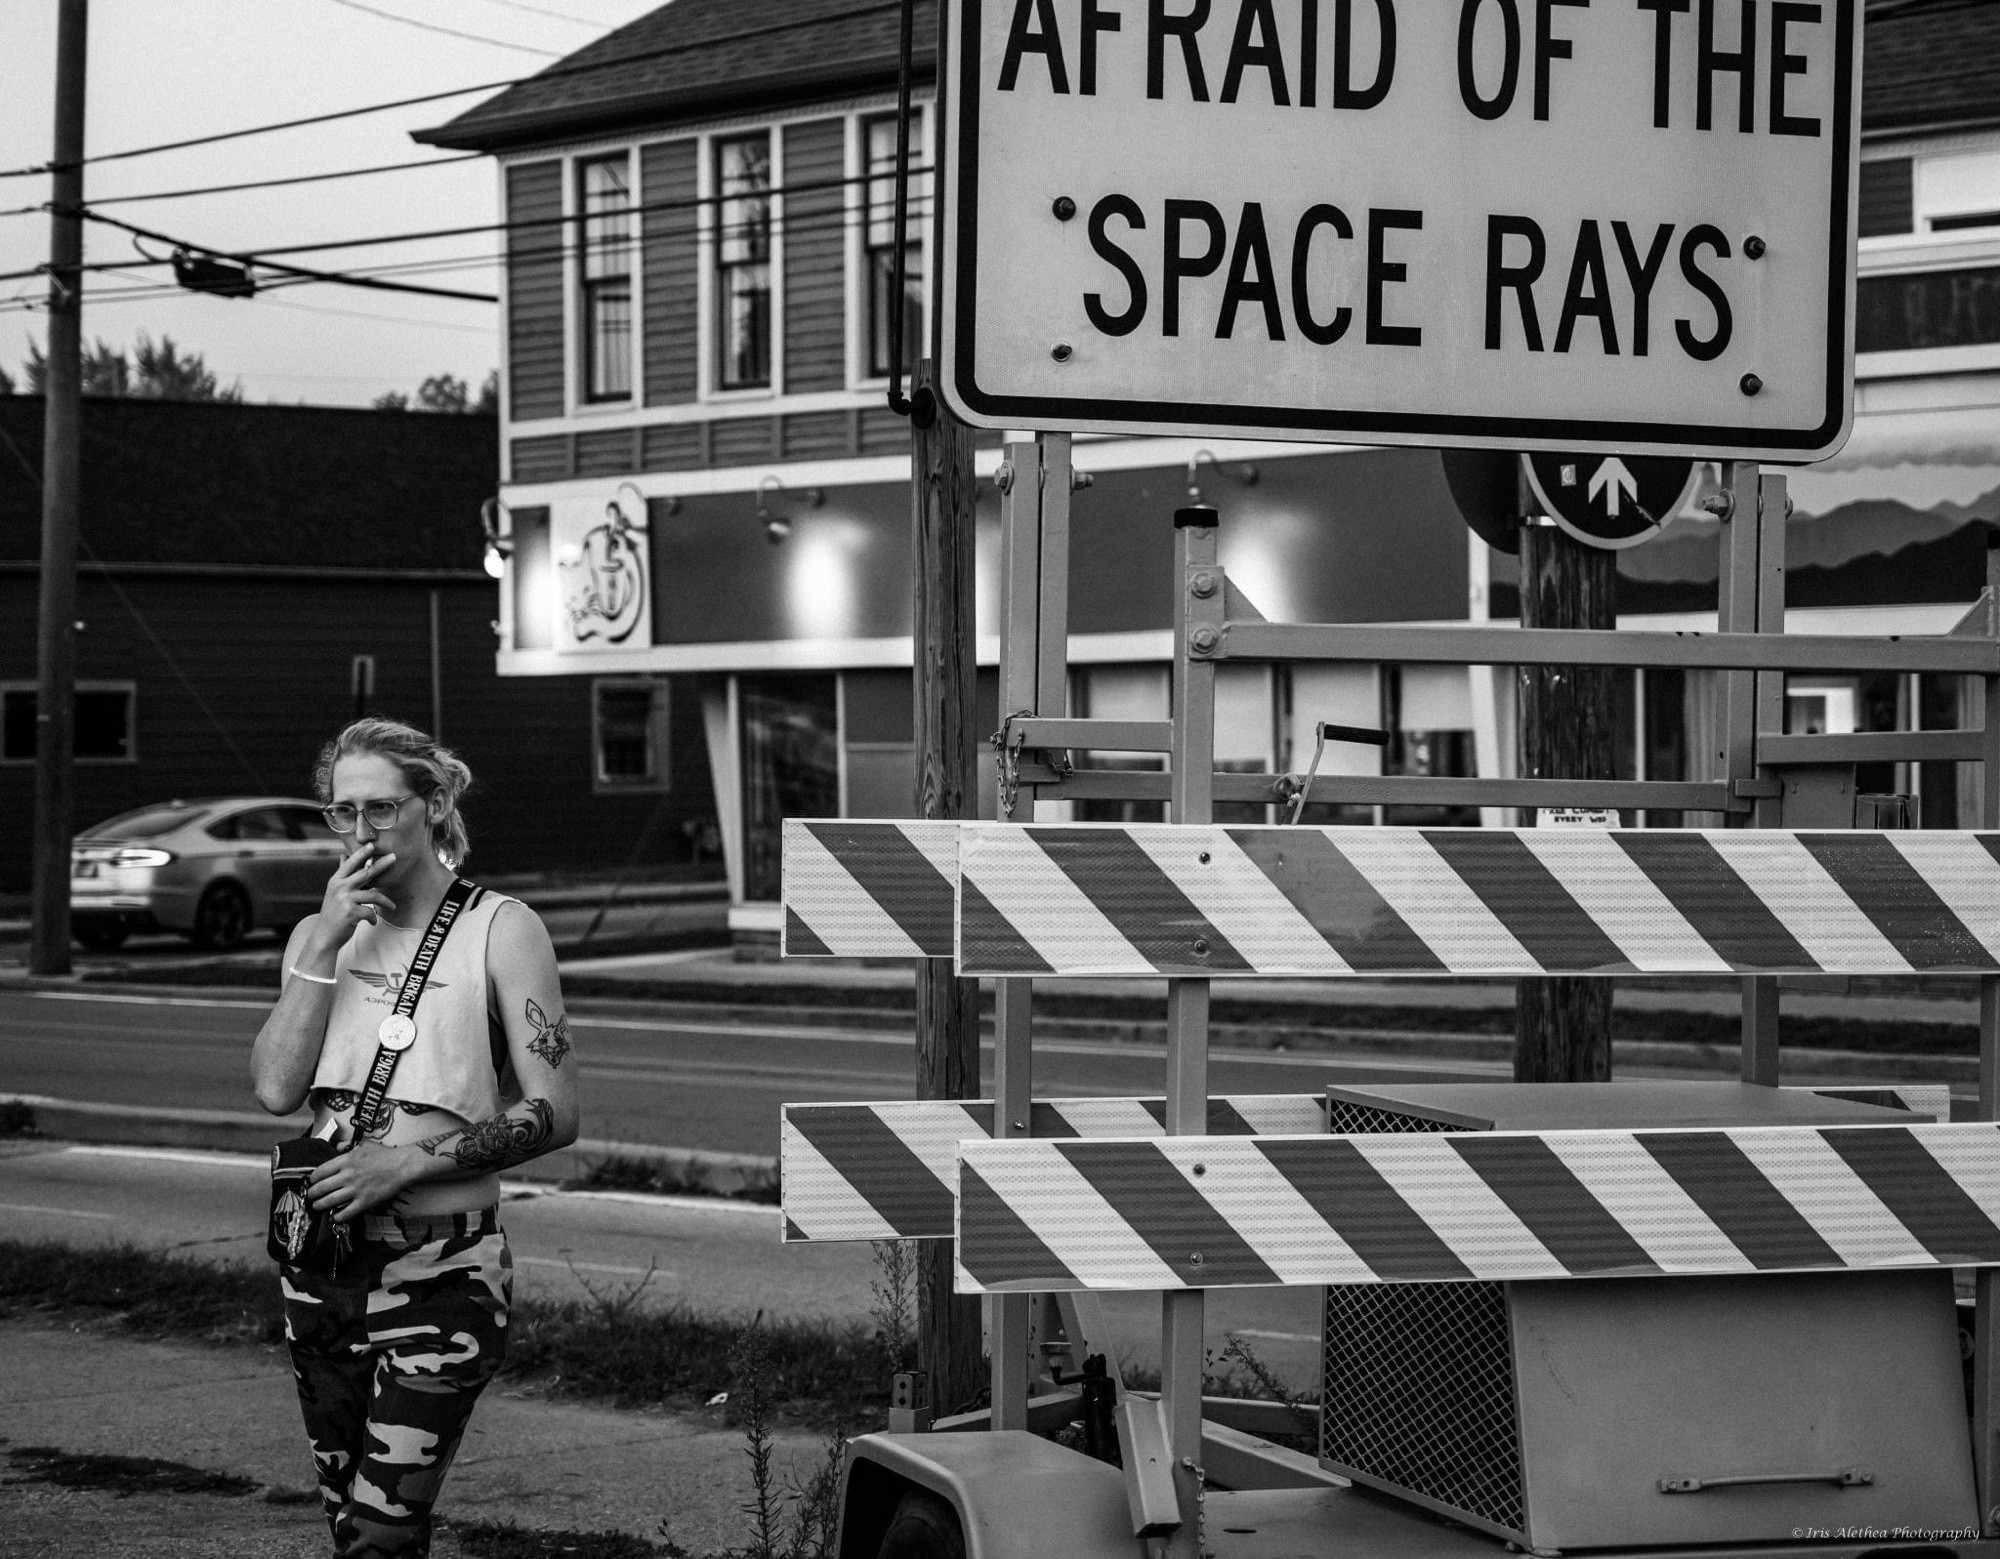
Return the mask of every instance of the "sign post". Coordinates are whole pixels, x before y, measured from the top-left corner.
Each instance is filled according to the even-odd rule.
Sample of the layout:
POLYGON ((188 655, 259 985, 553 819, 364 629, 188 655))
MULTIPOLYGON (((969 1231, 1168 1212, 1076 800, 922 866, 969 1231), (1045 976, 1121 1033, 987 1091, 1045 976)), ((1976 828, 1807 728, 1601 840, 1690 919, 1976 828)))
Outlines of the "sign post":
POLYGON ((986 426, 1812 461, 1840 448, 1850 422, 1861 0, 1809 6, 1550 5, 1549 0, 1242 0, 1110 9, 1078 0, 947 0, 940 389, 973 424, 986 426))
MULTIPOLYGON (((964 819, 976 816, 974 611, 975 481, 971 432, 942 406, 927 424, 911 421, 913 575, 914 816, 925 819, 964 819)), ((917 1295, 918 1368, 927 1376, 931 1405, 945 1416, 962 1410, 977 1398, 982 1374, 982 1319, 979 1299, 954 1293, 952 1250, 947 1242, 930 1242, 919 1247, 917 1295)), ((923 957, 916 962, 915 1005, 918 1098, 963 1099, 980 1095, 978 982, 957 978, 948 960, 923 957)), ((927 359, 917 365, 915 387, 930 386, 933 367, 927 359)))

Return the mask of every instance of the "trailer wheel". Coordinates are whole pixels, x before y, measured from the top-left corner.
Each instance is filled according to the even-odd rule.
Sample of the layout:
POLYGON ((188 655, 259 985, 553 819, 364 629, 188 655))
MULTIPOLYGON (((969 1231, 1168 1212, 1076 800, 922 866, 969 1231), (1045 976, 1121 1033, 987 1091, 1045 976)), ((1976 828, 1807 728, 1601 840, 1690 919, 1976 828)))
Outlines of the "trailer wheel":
POLYGON ((877 1559, 965 1559, 965 1544, 957 1515, 951 1506, 936 1494, 912 1488, 902 1496, 877 1552, 877 1559))

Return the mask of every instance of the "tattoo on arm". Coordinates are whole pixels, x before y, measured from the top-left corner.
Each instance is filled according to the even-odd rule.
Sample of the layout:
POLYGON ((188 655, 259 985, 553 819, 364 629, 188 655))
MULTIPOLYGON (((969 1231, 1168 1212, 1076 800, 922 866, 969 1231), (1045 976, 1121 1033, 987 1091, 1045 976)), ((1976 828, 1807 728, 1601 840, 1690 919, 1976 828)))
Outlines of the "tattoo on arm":
POLYGON ((558 1069, 570 1051, 571 1045, 566 1015, 559 1015, 551 1019, 533 998, 526 1000, 525 1012, 529 1022, 535 1027, 536 1035, 527 1045, 528 1050, 554 1069, 558 1069))
POLYGON ((525 1100, 526 1118, 503 1112, 471 1126, 427 1139, 419 1144, 427 1154, 448 1156, 462 1169, 470 1173, 496 1172, 536 1157, 547 1148, 553 1134, 553 1110, 547 1100, 536 1098, 525 1100))

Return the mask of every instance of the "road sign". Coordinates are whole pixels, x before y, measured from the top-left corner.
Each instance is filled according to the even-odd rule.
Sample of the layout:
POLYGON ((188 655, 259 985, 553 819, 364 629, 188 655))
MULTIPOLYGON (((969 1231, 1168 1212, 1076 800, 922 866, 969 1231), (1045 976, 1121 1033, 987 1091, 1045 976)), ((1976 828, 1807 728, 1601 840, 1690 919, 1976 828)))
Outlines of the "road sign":
POLYGON ((1593 5, 1571 0, 1161 0, 1110 8, 1101 0, 947 0, 945 182, 939 305, 945 394, 975 424, 1010 427, 1810 460, 1839 448, 1850 421, 1860 0, 1804 5, 1593 5))
POLYGON ((1534 453, 1523 457, 1531 487, 1542 511, 1578 540, 1599 548, 1622 549, 1649 540, 1671 521, 1691 498, 1702 470, 1700 463, 1686 458, 1566 453, 1534 453))

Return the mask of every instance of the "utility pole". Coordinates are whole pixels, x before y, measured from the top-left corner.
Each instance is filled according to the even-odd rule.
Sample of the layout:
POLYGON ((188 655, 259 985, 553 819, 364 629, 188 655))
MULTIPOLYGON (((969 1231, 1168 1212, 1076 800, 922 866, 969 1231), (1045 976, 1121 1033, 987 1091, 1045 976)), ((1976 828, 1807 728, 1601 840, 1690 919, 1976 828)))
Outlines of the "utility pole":
POLYGON ((37 770, 33 855, 33 918, 29 969, 37 975, 65 974, 71 968, 69 883, 73 796, 76 577, 80 468, 80 375, 83 166, 85 126, 87 0, 59 0, 52 178, 49 316, 44 387, 43 529, 39 588, 37 770))
MULTIPOLYGON (((1614 670, 1607 667, 1519 667, 1519 771, 1523 778, 1611 779, 1614 775, 1614 670)), ((1610 1079, 1612 984, 1608 978, 1534 977, 1518 979, 1514 1075, 1516 1082, 1584 1082, 1610 1079)), ((1580 543, 1556 525, 1531 519, 1522 529, 1519 559, 1520 623, 1525 628, 1613 629, 1616 625, 1616 553, 1580 543)))
MULTIPOLYGON (((913 645, 915 816, 930 821, 973 817, 979 795, 974 764, 976 483, 971 432, 937 398, 933 365, 927 358, 917 365, 912 396, 913 645)), ((954 1242, 928 1239, 918 1246, 918 1368, 927 1375, 931 1402, 942 1417, 975 1403, 982 1384, 982 1316, 979 1298, 953 1293, 954 1242)), ((946 959, 917 960, 915 998, 918 1098, 971 1099, 979 1095, 980 1077, 977 981, 958 978, 946 959)))

